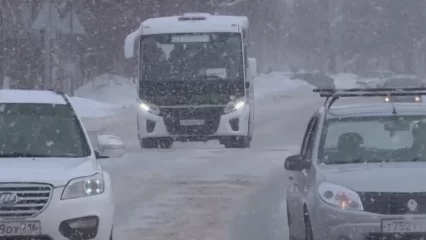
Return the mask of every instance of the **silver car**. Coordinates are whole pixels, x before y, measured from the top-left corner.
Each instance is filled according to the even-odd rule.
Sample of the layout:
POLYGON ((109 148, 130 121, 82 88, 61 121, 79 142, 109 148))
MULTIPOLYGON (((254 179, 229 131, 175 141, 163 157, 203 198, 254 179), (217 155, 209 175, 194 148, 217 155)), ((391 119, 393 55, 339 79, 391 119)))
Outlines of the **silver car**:
POLYGON ((390 78, 391 77, 395 74, 389 71, 372 71, 364 74, 361 74, 355 81, 355 83, 363 87, 369 88, 380 87, 386 79, 390 78))
POLYGON ((377 103, 321 108, 310 119, 302 143, 300 154, 288 157, 285 162, 285 168, 289 170, 291 182, 288 187, 286 199, 290 239, 323 240, 360 240, 389 239, 393 237, 410 238, 418 238, 426 235, 426 105, 417 103, 382 103, 377 103))

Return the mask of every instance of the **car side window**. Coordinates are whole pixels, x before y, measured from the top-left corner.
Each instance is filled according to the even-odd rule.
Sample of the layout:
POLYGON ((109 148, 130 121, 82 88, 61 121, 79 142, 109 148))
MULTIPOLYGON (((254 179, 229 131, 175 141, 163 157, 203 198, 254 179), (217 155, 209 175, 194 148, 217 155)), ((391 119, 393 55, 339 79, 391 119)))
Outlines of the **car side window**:
POLYGON ((300 155, 303 156, 305 156, 306 150, 308 143, 309 138, 311 131, 312 128, 315 121, 316 117, 312 117, 309 122, 306 129, 303 139, 302 144, 300 151, 300 155))

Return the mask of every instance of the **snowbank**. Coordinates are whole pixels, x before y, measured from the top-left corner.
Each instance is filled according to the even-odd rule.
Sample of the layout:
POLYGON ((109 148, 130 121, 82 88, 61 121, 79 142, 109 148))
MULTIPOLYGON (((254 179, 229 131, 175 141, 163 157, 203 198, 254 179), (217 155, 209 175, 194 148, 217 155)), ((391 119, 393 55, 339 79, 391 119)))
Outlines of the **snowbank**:
POLYGON ((288 93, 293 92, 298 94, 311 92, 314 87, 311 85, 301 80, 294 80, 290 79, 288 74, 284 72, 271 72, 273 73, 259 75, 255 80, 255 97, 257 101, 261 101, 271 97, 279 95, 283 93, 288 93))
POLYGON ((86 84, 81 87, 75 91, 75 96, 83 98, 88 98, 100 102, 107 103, 115 105, 120 105, 124 107, 128 107, 133 105, 136 100, 136 89, 135 85, 132 80, 115 75, 109 74, 103 74, 86 84))
MULTIPOLYGON (((136 86, 133 81, 116 75, 109 74, 105 74, 96 78, 75 91, 76 97, 71 97, 77 112, 84 118, 101 118, 109 116, 113 116, 118 113, 121 109, 134 106, 137 96, 136 86)), ((277 97, 293 93, 297 95, 304 94, 311 91, 313 86, 301 80, 291 80, 286 72, 274 72, 272 73, 259 75, 255 80, 255 97, 257 102, 261 102, 273 99, 275 102, 277 97)))
POLYGON ((341 73, 330 76, 334 79, 334 80, 336 88, 357 88, 359 87, 355 82, 357 75, 349 73, 341 73))
MULTIPOLYGON (((84 98, 89 98, 99 102, 107 103, 117 105, 121 105, 125 107, 131 106, 135 103, 137 96, 135 83, 131 80, 119 76, 108 74, 103 74, 87 84, 76 90, 76 96, 84 98)), ((311 90, 313 86, 301 80, 291 80, 286 72, 271 72, 273 73, 259 75, 255 80, 255 95, 256 99, 260 99, 271 96, 275 93, 280 93, 284 91, 291 91, 297 89, 306 89, 311 90)))
POLYGON ((108 104, 100 102, 85 98, 75 97, 71 97, 71 99, 70 100, 74 108, 78 115, 82 118, 100 118, 112 116, 116 115, 123 107, 119 105, 116 105, 108 104))

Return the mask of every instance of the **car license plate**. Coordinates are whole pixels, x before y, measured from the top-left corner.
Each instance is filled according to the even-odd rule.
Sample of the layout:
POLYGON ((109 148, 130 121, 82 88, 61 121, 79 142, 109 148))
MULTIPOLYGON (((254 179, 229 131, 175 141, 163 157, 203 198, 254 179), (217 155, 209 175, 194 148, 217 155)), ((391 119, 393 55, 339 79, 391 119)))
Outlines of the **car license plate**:
POLYGON ((411 219, 388 219, 382 220, 381 224, 381 228, 383 233, 406 233, 425 232, 426 230, 426 219, 424 218, 413 218, 411 219))
POLYGON ((39 221, 26 221, 24 222, 0 222, 0 236, 36 236, 41 235, 41 225, 39 221))
POLYGON ((185 126, 195 126, 193 125, 198 126, 206 124, 204 120, 194 119, 191 119, 187 120, 180 120, 180 125, 185 126))

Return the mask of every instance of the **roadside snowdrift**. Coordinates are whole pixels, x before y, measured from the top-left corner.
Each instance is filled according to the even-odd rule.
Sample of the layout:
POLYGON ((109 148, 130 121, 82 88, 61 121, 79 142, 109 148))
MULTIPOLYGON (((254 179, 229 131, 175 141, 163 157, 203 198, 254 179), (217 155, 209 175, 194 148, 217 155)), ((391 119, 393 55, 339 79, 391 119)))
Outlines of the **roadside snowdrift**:
POLYGON ((112 116, 117 114, 122 108, 122 106, 109 104, 104 103, 85 98, 75 97, 71 97, 71 102, 77 113, 80 117, 85 118, 100 118, 112 116))
POLYGON ((303 91, 307 92, 312 90, 315 87, 301 80, 292 80, 288 77, 288 73, 282 72, 273 72, 269 74, 262 74, 257 77, 255 81, 255 94, 256 100, 264 99, 275 94, 279 94, 285 92, 290 92, 295 90, 299 91, 303 91))
MULTIPOLYGON (((109 107, 116 108, 119 106, 126 107, 134 106, 137 96, 136 86, 133 81, 122 77, 110 74, 105 74, 96 78, 80 88, 76 90, 76 96, 82 98, 87 98, 99 102, 110 104, 109 107)), ((285 72, 274 72, 272 73, 259 75, 255 80, 255 95, 256 101, 261 101, 274 99, 283 94, 297 94, 310 92, 313 86, 301 80, 291 80, 285 72)), ((105 105, 101 107, 104 109, 109 108, 105 105)), ((90 109, 86 109, 85 113, 89 113, 90 109)))
MULTIPOLYGON (((92 119, 109 117, 110 118, 117 114, 124 108, 135 106, 137 96, 136 85, 133 81, 122 77, 110 74, 105 74, 98 77, 76 90, 75 97, 71 98, 77 112, 84 118, 88 118, 92 119)), ((259 75, 255 80, 255 99, 257 103, 277 102, 284 98, 309 94, 312 94, 311 90, 313 86, 301 80, 291 80, 285 72, 274 72, 272 73, 259 75)))
POLYGON ((86 84, 81 87, 75 91, 75 96, 83 98, 88 98, 100 102, 127 107, 131 106, 135 103, 137 90, 135 85, 132 80, 121 77, 116 75, 108 74, 103 74, 86 84))
POLYGON ((356 78, 357 80, 357 75, 349 73, 341 73, 330 76, 334 79, 334 80, 336 88, 356 88, 360 87, 355 83, 356 78))

